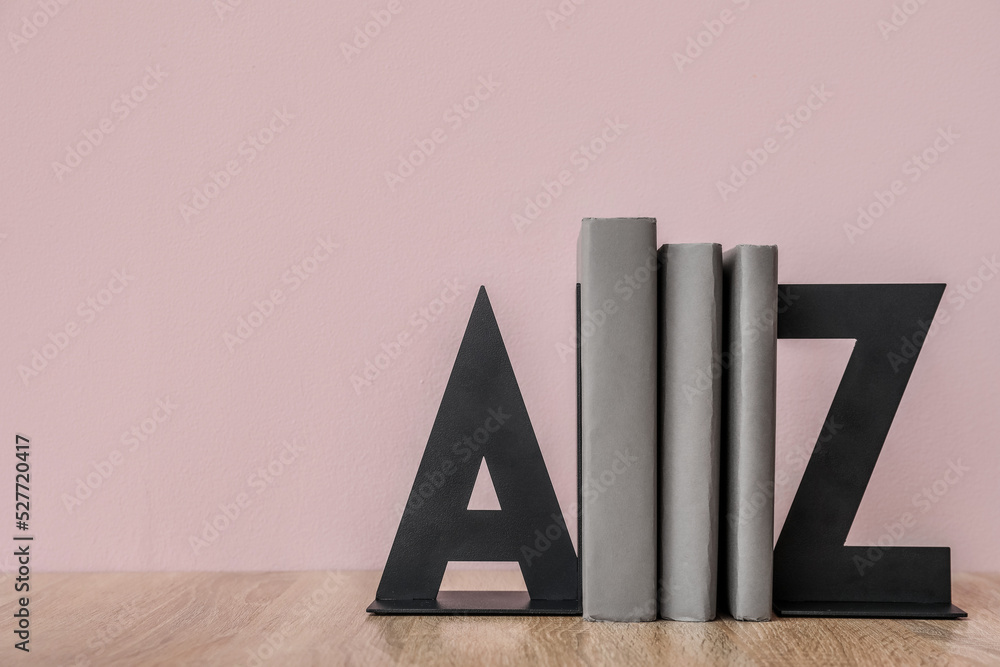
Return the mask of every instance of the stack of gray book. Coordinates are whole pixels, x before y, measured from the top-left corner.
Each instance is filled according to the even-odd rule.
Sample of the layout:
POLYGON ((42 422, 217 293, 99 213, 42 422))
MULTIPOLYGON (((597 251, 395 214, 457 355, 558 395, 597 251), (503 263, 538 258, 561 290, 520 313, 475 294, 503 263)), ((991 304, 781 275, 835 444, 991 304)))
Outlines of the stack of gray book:
POLYGON ((777 261, 776 246, 738 246, 724 254, 719 244, 668 244, 656 249, 656 224, 653 218, 584 219, 578 247, 578 278, 580 285, 580 388, 583 504, 581 542, 583 613, 588 620, 649 621, 659 618, 704 622, 716 617, 717 599, 738 620, 770 620, 772 579, 777 261))

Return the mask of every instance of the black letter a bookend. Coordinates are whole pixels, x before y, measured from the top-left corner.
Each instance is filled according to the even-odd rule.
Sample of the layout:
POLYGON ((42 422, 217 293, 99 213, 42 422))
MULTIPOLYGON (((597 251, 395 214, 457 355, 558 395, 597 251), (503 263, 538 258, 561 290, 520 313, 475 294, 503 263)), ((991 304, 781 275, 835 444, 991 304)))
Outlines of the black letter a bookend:
POLYGON ((366 611, 378 614, 580 614, 579 565, 485 288, 481 286, 409 496, 374 601, 366 611), (528 591, 439 591, 448 561, 517 561, 528 591), (501 510, 467 510, 483 459, 487 462, 501 510))

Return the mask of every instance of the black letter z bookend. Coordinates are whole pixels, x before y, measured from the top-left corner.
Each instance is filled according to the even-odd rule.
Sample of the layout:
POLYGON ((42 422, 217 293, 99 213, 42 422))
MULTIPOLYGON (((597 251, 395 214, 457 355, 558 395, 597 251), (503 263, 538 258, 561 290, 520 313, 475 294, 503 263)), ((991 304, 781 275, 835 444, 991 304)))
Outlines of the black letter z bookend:
POLYGON ((374 600, 367 611, 379 614, 580 614, 579 565, 485 289, 481 286, 409 496, 374 600), (448 561, 518 561, 528 591, 439 591, 448 561), (501 510, 467 510, 483 459, 487 461, 501 510))
POLYGON ((778 339, 854 338, 856 342, 825 423, 839 425, 838 430, 820 436, 806 468, 774 550, 774 608, 779 614, 789 616, 921 618, 955 618, 967 615, 951 603, 950 548, 944 547, 884 546, 844 546, 944 289, 944 284, 780 285, 779 295, 778 339))

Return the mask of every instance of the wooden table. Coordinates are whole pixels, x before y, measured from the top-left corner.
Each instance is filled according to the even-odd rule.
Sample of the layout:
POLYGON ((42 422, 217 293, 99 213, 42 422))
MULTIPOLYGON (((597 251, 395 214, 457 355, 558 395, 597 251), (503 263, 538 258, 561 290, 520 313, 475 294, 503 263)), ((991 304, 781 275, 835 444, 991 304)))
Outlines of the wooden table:
MULTIPOLYGON (((661 622, 641 624, 587 623, 576 617, 375 617, 364 613, 377 588, 378 572, 287 572, 275 573, 32 574, 30 600, 31 628, 30 655, 14 649, 12 614, 15 606, 12 575, 2 581, 0 665, 362 665, 421 664, 450 665, 509 664, 548 665, 733 664, 737 665, 874 664, 1000 664, 1000 575, 957 575, 954 580, 953 601, 969 613, 969 619, 954 621, 776 619, 769 623, 739 623, 726 618, 710 623, 661 622)), ((516 589, 523 586, 518 572, 448 572, 448 588, 516 589)))

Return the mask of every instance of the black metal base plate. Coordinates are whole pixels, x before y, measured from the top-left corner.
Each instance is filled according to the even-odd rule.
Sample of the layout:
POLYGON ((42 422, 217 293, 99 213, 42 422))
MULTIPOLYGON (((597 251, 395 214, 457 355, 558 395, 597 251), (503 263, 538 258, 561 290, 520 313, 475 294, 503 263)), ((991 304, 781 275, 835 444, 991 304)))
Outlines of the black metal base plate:
POLYGON ((966 612, 950 603, 863 602, 822 602, 774 601, 773 606, 778 615, 789 617, 865 618, 928 619, 955 619, 968 616, 966 612))
POLYGON ((580 600, 539 600, 531 599, 526 591, 441 591, 435 600, 376 600, 367 608, 367 612, 380 615, 544 615, 548 616, 567 615, 582 615, 580 600))

